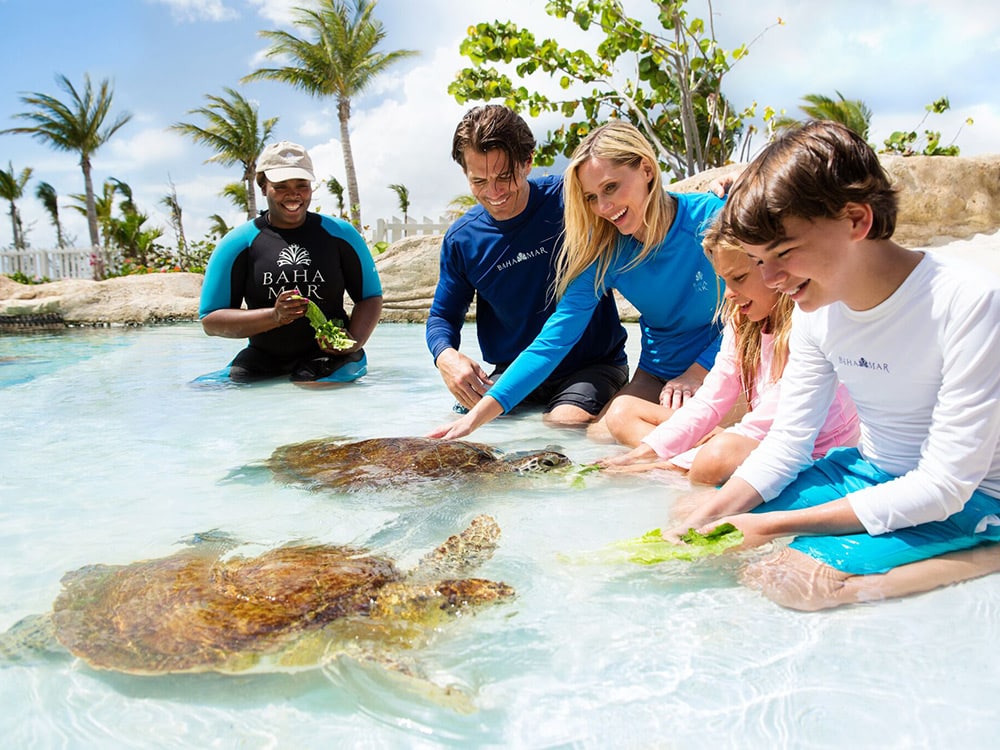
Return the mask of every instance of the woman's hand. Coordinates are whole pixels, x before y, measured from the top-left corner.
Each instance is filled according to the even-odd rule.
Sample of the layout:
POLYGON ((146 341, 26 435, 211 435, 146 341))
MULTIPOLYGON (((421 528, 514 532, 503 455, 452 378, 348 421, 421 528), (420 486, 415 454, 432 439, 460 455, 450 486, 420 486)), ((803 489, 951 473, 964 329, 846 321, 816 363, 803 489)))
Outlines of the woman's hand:
POLYGON ((469 412, 458 419, 448 424, 442 425, 427 433, 426 437, 443 439, 448 440, 461 438, 470 434, 476 429, 492 420, 504 412, 499 402, 488 396, 481 399, 469 412))
POLYGON ((280 327, 291 323, 305 315, 308 304, 308 300, 300 295, 298 290, 291 290, 281 292, 276 299, 272 314, 273 314, 276 325, 280 327))

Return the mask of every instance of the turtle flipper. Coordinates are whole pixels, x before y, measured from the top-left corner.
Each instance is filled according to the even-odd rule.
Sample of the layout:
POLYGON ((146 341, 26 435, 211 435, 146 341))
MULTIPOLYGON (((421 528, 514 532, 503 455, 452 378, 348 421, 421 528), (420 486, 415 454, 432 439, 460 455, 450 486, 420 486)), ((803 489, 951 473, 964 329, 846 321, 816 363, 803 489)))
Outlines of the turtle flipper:
MULTIPOLYGON (((478 710, 474 697, 466 688, 455 684, 442 685, 428 678, 416 662, 402 656, 373 651, 363 652, 357 651, 353 653, 342 653, 324 665, 322 669, 325 676, 333 683, 348 690, 368 706, 384 704, 396 700, 411 700, 415 698, 464 714, 471 714, 478 710)), ((397 715, 401 712, 394 707, 392 714, 397 715)))
POLYGON ((22 664, 57 659, 68 659, 72 655, 57 641, 52 615, 48 613, 25 616, 0 636, 0 661, 22 664))
POLYGON ((491 516, 481 515, 474 518, 468 527, 461 533, 450 537, 440 546, 423 557, 411 573, 410 578, 416 580, 432 580, 441 578, 462 576, 477 568, 490 559, 496 549, 500 533, 500 527, 491 516))

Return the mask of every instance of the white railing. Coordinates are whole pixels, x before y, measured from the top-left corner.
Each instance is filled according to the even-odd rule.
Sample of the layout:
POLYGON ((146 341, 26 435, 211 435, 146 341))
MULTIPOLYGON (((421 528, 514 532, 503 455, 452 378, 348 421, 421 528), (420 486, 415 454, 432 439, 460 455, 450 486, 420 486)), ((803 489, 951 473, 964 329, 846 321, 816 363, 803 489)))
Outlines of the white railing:
POLYGON ((413 217, 408 217, 406 222, 397 217, 392 217, 391 222, 383 219, 378 219, 373 238, 374 243, 386 241, 390 244, 406 237, 425 235, 443 234, 453 222, 442 215, 436 222, 425 216, 421 222, 417 222, 413 217))
POLYGON ((85 279, 93 278, 92 256, 96 253, 90 249, 69 248, 57 249, 29 249, 23 250, 8 250, 0 251, 0 274, 8 274, 20 273, 32 279, 46 278, 53 280, 70 278, 85 279))

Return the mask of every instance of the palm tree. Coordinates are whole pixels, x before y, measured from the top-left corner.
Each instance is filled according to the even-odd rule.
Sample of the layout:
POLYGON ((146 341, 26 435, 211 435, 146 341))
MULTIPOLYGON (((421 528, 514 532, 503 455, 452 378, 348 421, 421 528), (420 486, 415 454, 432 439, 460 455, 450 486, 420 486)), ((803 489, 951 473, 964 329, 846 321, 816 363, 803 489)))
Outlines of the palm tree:
POLYGON ((210 223, 209 234, 217 239, 224 237, 230 230, 230 228, 223 217, 218 214, 214 214, 209 217, 210 223))
MULTIPOLYGON (((836 121, 848 127, 863 138, 867 139, 872 115, 871 111, 862 100, 848 100, 838 91, 836 100, 822 94, 808 94, 803 97, 805 104, 800 105, 799 109, 812 119, 836 121)), ((794 118, 788 117, 775 118, 774 127, 777 130, 798 126, 801 122, 794 118)))
POLYGON ((248 188, 247 184, 242 182, 229 183, 220 191, 219 195, 228 199, 238 210, 246 210, 252 198, 253 192, 253 187, 248 188))
POLYGON ((255 179, 257 158, 270 138, 278 117, 259 120, 258 107, 232 88, 224 87, 225 96, 206 95, 209 105, 191 110, 187 113, 202 115, 209 123, 204 127, 190 123, 175 123, 170 129, 189 135, 196 143, 207 145, 215 150, 216 154, 205 161, 231 166, 239 162, 243 168, 242 180, 246 187, 246 201, 244 205, 249 221, 256 217, 255 179))
POLYGON ((377 53, 376 48, 386 35, 381 23, 372 17, 377 0, 319 0, 316 8, 294 8, 295 24, 306 32, 306 38, 300 38, 283 31, 260 31, 260 35, 273 43, 265 54, 269 57, 287 57, 291 63, 283 67, 262 68, 244 77, 241 81, 270 80, 284 82, 317 97, 331 96, 336 99, 350 208, 351 221, 358 229, 362 227, 358 186, 349 131, 352 98, 365 90, 378 75, 400 60, 419 54, 411 49, 377 53))
POLYGON ((25 250, 26 242, 20 213, 16 205, 16 201, 23 197, 25 187, 33 172, 32 168, 24 168, 19 175, 15 175, 13 166, 10 162, 7 170, 0 170, 0 198, 9 201, 9 213, 12 225, 13 239, 13 246, 15 250, 25 250))
POLYGON ((338 205, 338 218, 347 218, 345 213, 344 192, 344 188, 336 177, 330 177, 326 183, 327 190, 336 198, 338 205))
MULTIPOLYGON (((131 120, 131 114, 123 111, 108 127, 103 126, 112 106, 113 90, 107 78, 101 82, 95 96, 89 75, 85 74, 83 91, 79 93, 66 76, 57 76, 57 83, 69 96, 69 104, 62 102, 52 96, 40 93, 33 93, 20 97, 23 104, 34 108, 30 111, 14 114, 13 117, 30 121, 34 125, 0 130, 0 134, 11 133, 27 134, 47 143, 57 150, 79 153, 85 188, 86 214, 92 247, 97 248, 100 242, 92 178, 92 155, 120 129, 131 120)), ((95 266, 95 277, 100 278, 103 274, 103 266, 99 261, 95 266)))
MULTIPOLYGON (((110 178, 103 183, 101 194, 93 199, 94 211, 100 230, 97 247, 103 247, 107 249, 109 245, 109 239, 106 235, 113 217, 116 195, 120 193, 125 196, 122 207, 133 205, 131 201, 132 192, 129 185, 115 178, 110 178)), ((68 206, 86 217, 88 211, 87 204, 87 196, 83 194, 70 194, 70 198, 77 202, 68 206)))
POLYGON ((182 209, 177 195, 176 188, 172 181, 169 181, 170 189, 170 193, 162 197, 160 201, 161 205, 167 208, 170 213, 170 220, 176 236, 178 245, 178 254, 182 259, 186 255, 187 249, 187 245, 183 226, 182 213, 182 209))
POLYGON ((37 199, 42 203, 45 209, 50 216, 57 235, 57 247, 61 249, 66 247, 66 243, 59 215, 58 196, 55 188, 50 184, 43 181, 37 185, 35 194, 37 199))
POLYGON ((461 194, 452 199, 448 205, 448 210, 446 213, 447 218, 453 221, 459 218, 479 203, 472 194, 461 194))
POLYGON ((408 188, 401 184, 390 184, 388 187, 396 193, 400 209, 403 214, 404 232, 404 238, 407 233, 406 225, 408 221, 408 209, 410 204, 408 188))

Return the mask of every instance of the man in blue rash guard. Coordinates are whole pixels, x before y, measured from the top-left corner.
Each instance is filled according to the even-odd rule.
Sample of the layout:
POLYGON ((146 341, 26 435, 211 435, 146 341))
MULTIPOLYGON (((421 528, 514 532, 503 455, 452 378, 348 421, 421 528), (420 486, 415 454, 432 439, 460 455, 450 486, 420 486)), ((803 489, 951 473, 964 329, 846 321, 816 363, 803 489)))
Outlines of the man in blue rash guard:
MULTIPOLYGON (((524 120, 507 107, 489 104, 468 111, 455 130, 452 157, 461 166, 478 204, 450 227, 442 244, 439 279, 426 326, 426 340, 442 378, 457 401, 456 409, 471 409, 512 361, 532 342, 556 306, 551 287, 563 228, 562 179, 550 176, 528 179, 536 141, 524 120), (476 328, 482 357, 496 368, 489 375, 480 364, 459 351, 462 325, 474 298, 476 302, 476 328)), ((627 382, 626 334, 619 320, 616 304, 610 292, 600 299, 579 342, 540 386, 524 397, 522 403, 543 405, 547 424, 586 425, 594 420, 614 394, 627 382)))
POLYGON ((228 377, 235 382, 249 382, 285 375, 299 385, 325 385, 353 380, 366 373, 366 358, 363 348, 378 322, 382 306, 382 289, 372 256, 360 234, 347 222, 308 211, 315 179, 311 159, 302 146, 284 141, 266 147, 258 160, 256 178, 269 208, 254 220, 232 230, 218 244, 207 266, 199 313, 206 334, 231 338, 249 338, 249 343, 229 365, 228 377), (322 348, 305 314, 310 299, 330 319, 344 321, 346 336, 355 342, 343 349, 322 348), (350 317, 345 310, 344 293, 355 302, 350 317))

